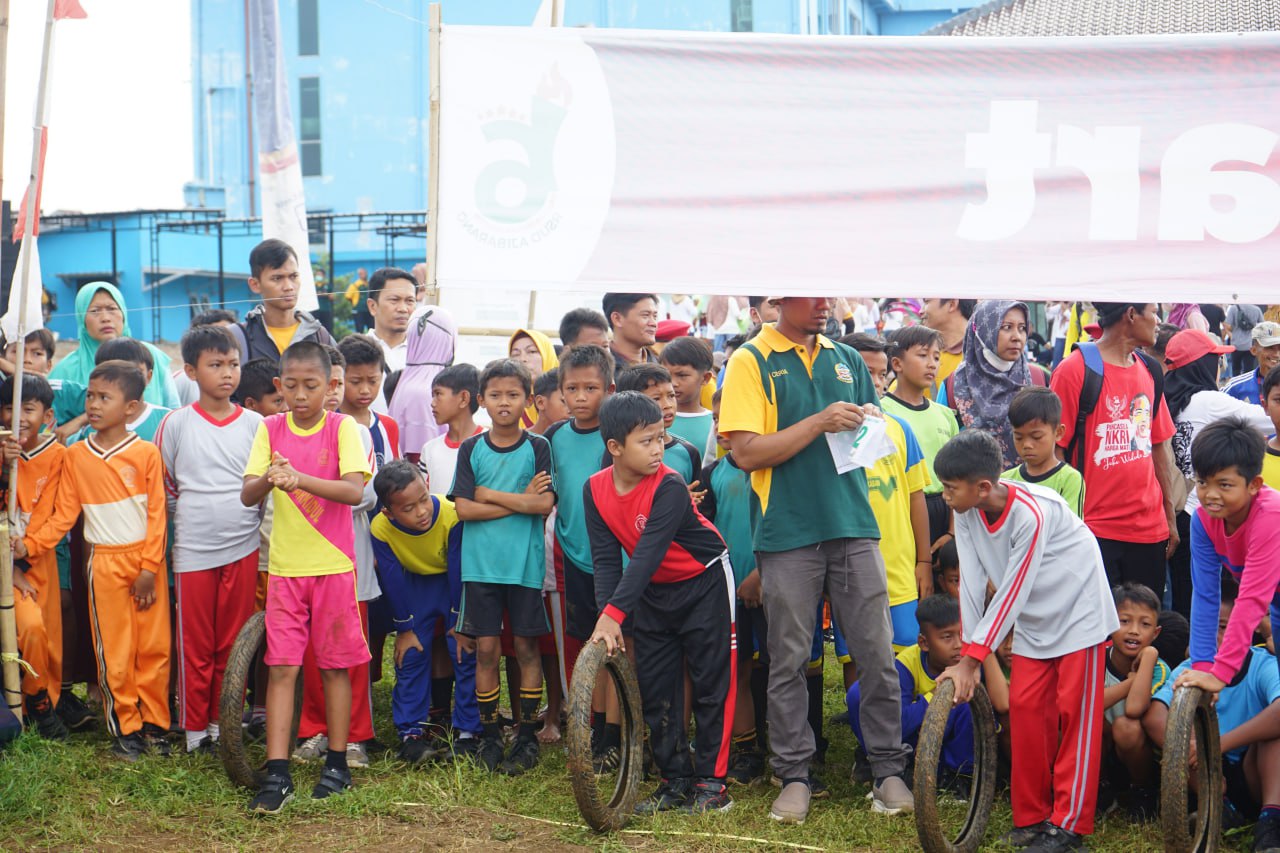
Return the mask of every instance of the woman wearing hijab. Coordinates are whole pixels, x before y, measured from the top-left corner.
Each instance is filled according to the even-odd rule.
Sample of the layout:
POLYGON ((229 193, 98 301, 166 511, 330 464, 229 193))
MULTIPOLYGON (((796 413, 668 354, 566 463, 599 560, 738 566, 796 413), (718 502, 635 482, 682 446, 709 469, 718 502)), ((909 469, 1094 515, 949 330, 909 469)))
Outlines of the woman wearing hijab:
MULTIPOLYGON (((49 380, 64 380, 84 385, 88 384, 89 375, 95 367, 95 358, 100 344, 121 337, 132 337, 126 304, 120 291, 111 283, 100 281, 87 284, 80 289, 75 299, 75 310, 79 336, 79 347, 60 361, 49 373, 49 380)), ((151 380, 145 389, 143 398, 145 402, 171 409, 180 407, 181 403, 170 373, 170 357, 150 343, 142 342, 151 354, 154 362, 151 380)))
POLYGON ((389 414, 400 426, 401 454, 416 465, 424 443, 445 431, 435 421, 430 408, 433 380, 440 371, 453 364, 456 350, 457 331, 456 322, 448 312, 437 306, 423 306, 411 318, 407 335, 406 363, 389 404, 389 414))
MULTIPOLYGON (((533 329, 517 329, 509 339, 508 352, 510 358, 523 364, 529 369, 535 381, 545 373, 558 367, 558 360, 553 343, 545 334, 533 329)), ((537 410, 532 398, 522 417, 522 426, 528 430, 537 420, 537 410)))
POLYGON ((964 337, 962 362, 944 386, 946 402, 957 412, 963 427, 983 429, 993 434, 1001 446, 1005 470, 1019 464, 1008 417, 1009 404, 1016 393, 1025 385, 1047 385, 1043 370, 1029 363, 1025 351, 1028 334, 1028 311, 1025 303, 1006 300, 990 300, 977 303, 964 337))
MULTIPOLYGON (((1203 331, 1189 329, 1178 332, 1170 339, 1165 352, 1166 375, 1164 389, 1166 403, 1176 426, 1172 441, 1175 463, 1187 482, 1193 479, 1190 449, 1195 438, 1203 427, 1219 419, 1231 416, 1241 417, 1256 428, 1265 437, 1275 431, 1272 422, 1261 406, 1246 402, 1219 390, 1217 382, 1222 355, 1234 352, 1233 346, 1220 344, 1203 331)), ((1190 517, 1200 504, 1194 487, 1188 486, 1185 506, 1177 514, 1178 531, 1182 540, 1169 561, 1173 609, 1189 618, 1192 593, 1190 574, 1190 517)))

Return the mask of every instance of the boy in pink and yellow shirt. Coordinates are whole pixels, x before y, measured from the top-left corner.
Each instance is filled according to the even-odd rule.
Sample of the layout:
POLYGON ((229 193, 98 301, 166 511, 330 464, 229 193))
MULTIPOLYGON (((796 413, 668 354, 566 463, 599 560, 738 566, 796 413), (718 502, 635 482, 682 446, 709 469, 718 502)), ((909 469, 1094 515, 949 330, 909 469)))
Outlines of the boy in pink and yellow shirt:
POLYGON ((361 627, 355 589, 353 507, 360 503, 371 469, 356 422, 348 416, 325 411, 324 400, 332 385, 330 356, 314 341, 291 344, 281 357, 279 378, 275 380, 289 407, 289 412, 268 417, 259 428, 247 465, 240 499, 246 505, 258 504, 271 492, 275 509, 269 561, 270 578, 266 606, 268 686, 267 695, 267 769, 261 786, 250 807, 256 813, 278 813, 294 794, 288 759, 295 684, 308 644, 312 646, 323 678, 329 743, 324 769, 312 795, 318 799, 347 790, 352 782, 346 762, 346 742, 350 719, 351 687, 346 669, 371 660, 361 627))

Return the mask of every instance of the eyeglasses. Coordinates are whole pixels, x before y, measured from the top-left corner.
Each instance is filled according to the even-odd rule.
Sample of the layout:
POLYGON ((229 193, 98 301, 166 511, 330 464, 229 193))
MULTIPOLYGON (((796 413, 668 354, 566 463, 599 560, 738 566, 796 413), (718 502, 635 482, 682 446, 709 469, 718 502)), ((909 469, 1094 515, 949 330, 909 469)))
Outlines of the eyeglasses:
POLYGON ((99 318, 108 315, 121 316, 123 312, 118 306, 100 306, 87 310, 87 315, 99 318))

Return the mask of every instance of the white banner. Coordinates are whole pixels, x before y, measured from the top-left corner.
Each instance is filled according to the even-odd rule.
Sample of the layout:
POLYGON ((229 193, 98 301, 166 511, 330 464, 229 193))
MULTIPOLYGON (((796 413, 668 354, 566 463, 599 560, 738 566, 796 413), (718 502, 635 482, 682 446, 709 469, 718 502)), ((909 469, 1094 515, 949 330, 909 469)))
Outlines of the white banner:
POLYGON ((1280 34, 1047 39, 815 37, 564 29, 444 27, 441 50, 441 112, 438 276, 441 287, 759 294, 1123 299, 1150 293, 1165 301, 1276 301, 1280 241, 1280 34))
POLYGON ((299 285, 296 308, 306 311, 317 311, 318 302, 312 270, 303 183, 291 116, 288 86, 280 37, 277 0, 248 0, 251 43, 251 61, 254 77, 254 111, 258 144, 263 238, 279 238, 293 247, 298 259, 299 285))

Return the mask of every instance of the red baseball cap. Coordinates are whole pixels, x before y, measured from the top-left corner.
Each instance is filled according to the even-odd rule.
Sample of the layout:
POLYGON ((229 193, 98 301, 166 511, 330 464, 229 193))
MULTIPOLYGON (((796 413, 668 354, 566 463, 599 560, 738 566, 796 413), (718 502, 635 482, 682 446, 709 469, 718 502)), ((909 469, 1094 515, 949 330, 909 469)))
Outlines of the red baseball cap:
POLYGON ((691 328, 691 324, 685 321, 670 319, 659 321, 655 336, 656 340, 660 342, 668 342, 679 337, 687 336, 691 328))
POLYGON ((1168 343, 1165 354, 1165 363, 1171 368, 1176 369, 1187 365, 1209 354, 1223 355, 1234 352, 1234 347, 1219 343, 1207 333, 1201 330, 1185 329, 1175 334, 1168 343))

